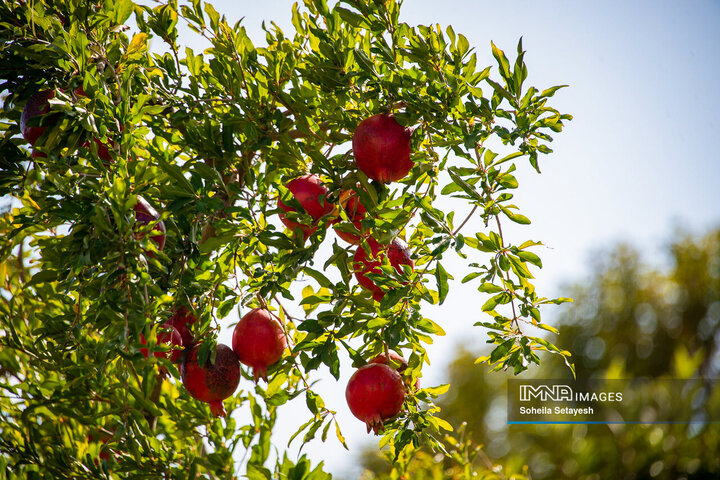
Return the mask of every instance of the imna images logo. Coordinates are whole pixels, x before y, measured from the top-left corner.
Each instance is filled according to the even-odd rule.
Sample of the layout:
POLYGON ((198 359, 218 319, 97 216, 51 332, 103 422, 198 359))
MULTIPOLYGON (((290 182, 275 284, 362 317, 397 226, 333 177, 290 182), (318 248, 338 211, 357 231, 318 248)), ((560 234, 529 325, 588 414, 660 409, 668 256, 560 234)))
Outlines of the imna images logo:
POLYGON ((578 392, 574 391, 570 386, 561 384, 552 384, 554 385, 540 384, 535 385, 527 384, 519 385, 519 400, 522 402, 538 401, 543 402, 560 402, 564 401, 575 402, 622 402, 622 392, 588 392, 590 391, 578 392))
POLYGON ((540 385, 536 386, 524 384, 526 385, 520 385, 520 401, 527 402, 531 401, 535 399, 543 402, 550 401, 573 401, 573 391, 568 385, 540 385))

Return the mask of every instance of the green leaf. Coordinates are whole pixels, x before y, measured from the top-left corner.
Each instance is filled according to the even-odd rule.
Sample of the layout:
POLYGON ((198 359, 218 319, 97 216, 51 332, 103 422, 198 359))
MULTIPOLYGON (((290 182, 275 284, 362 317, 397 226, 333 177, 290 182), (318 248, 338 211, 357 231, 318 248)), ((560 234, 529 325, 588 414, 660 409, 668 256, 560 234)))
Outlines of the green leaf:
POLYGON ((134 4, 132 0, 116 0, 114 4, 114 15, 113 20, 116 24, 120 25, 125 23, 128 19, 132 13, 134 8, 134 4))
POLYGON ((136 34, 135 34, 127 49, 126 54, 128 58, 131 58, 138 55, 147 50, 147 34, 141 32, 136 34))
POLYGON ((335 424, 335 426, 336 436, 345 449, 349 451, 349 449, 347 445, 344 437, 342 434, 338 423, 337 420, 333 420, 335 424))
POLYGON ((363 16, 357 13, 342 7, 336 6, 333 10, 338 12, 341 18, 346 22, 354 27, 359 28, 367 28, 366 20, 363 16))
POLYGON ((509 62, 503 51, 501 50, 491 41, 491 45, 492 53, 499 65, 500 69, 500 73, 503 78, 508 82, 510 81, 511 77, 509 62))
POLYGON ((504 291, 487 300, 483 305, 481 311, 486 312, 493 311, 498 304, 503 304, 510 300, 505 301, 507 295, 504 291))
POLYGON ((454 183, 455 183, 473 199, 479 201, 483 200, 481 195, 471 185, 466 182, 451 168, 447 171, 454 183))
POLYGON ((442 304, 447 296, 449 290, 448 281, 448 275, 446 271, 440 262, 438 262, 435 271, 435 275, 437 283, 439 296, 439 303, 442 304))
POLYGON ((426 393, 430 396, 433 397, 437 397, 445 393, 449 390, 450 384, 443 384, 438 386, 434 387, 423 388, 422 391, 426 393))
POLYGON ((290 446, 292 442, 295 438, 312 424, 317 421, 315 417, 314 417, 299 427, 297 431, 291 435, 287 444, 288 448, 290 446))
POLYGON ((481 272, 471 272, 471 273, 465 276, 461 281, 462 284, 466 283, 478 277, 484 273, 481 272))
POLYGON ((262 466, 251 463, 247 463, 246 478, 249 480, 272 480, 272 472, 268 469, 262 466))
POLYGON ((549 325, 541 323, 539 323, 535 326, 544 330, 549 331, 555 334, 559 334, 559 331, 555 328, 549 325))
POLYGON ((489 166, 498 155, 498 154, 493 152, 488 149, 486 149, 485 154, 483 160, 483 162, 486 167, 489 166))
POLYGON ((520 258, 526 261, 531 263, 540 268, 542 268, 542 262, 539 256, 532 252, 526 251, 519 251, 517 254, 520 258))
POLYGON ((503 358, 508 354, 510 350, 515 344, 515 338, 510 338, 512 339, 507 340, 502 343, 491 352, 489 359, 491 364, 493 364, 497 362, 503 358))
POLYGON ((309 390, 306 393, 306 404, 308 408, 313 414, 318 415, 323 409, 324 411, 325 406, 324 402, 320 396, 309 390))
POLYGON ((560 86, 555 86, 544 90, 540 93, 540 97, 543 98, 548 98, 553 96, 559 89, 564 88, 569 86, 567 85, 558 85, 560 86))
POLYGON ((509 208, 501 207, 501 209, 506 215, 510 220, 516 223, 526 225, 532 223, 529 219, 523 215, 512 212, 509 208))
POLYGON ((194 197, 195 195, 195 190, 190 182, 184 175, 181 169, 177 166, 173 164, 168 163, 163 159, 158 157, 155 160, 160 167, 169 175, 177 181, 179 185, 189 194, 194 197))
POLYGON ((304 267, 303 271, 306 275, 313 278, 322 287, 332 290, 333 286, 332 282, 324 275, 318 271, 313 269, 309 267, 304 267))
POLYGON ((501 287, 497 285, 490 283, 486 282, 479 286, 478 289, 480 292, 487 293, 496 293, 504 291, 505 290, 501 287))

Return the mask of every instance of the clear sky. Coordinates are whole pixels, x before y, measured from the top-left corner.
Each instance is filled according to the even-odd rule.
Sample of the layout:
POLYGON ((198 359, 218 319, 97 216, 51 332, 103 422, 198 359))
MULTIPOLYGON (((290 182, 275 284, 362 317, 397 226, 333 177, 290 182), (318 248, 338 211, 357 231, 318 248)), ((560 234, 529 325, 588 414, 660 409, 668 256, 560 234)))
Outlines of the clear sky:
MULTIPOLYGON (((534 174, 528 164, 521 164, 516 204, 534 224, 510 230, 510 238, 542 240, 549 248, 539 251, 545 267, 536 274, 538 288, 547 295, 564 295, 560 285, 584 277, 589 257, 621 240, 648 248, 647 261, 661 263, 656 254, 675 228, 699 233, 720 224, 720 154, 717 146, 720 124, 720 2, 713 0, 692 0, 681 2, 658 0, 613 1, 511 0, 502 2, 479 0, 406 0, 400 20, 413 24, 439 23, 467 36, 480 56, 479 64, 491 65, 490 40, 511 55, 522 35, 529 72, 528 82, 542 89, 556 84, 570 84, 553 98, 553 106, 576 117, 551 145, 555 153, 541 160, 542 175, 534 174)), ((480 318, 469 314, 470 306, 482 301, 473 286, 455 288, 443 306, 425 311, 449 332, 429 349, 435 363, 425 371, 424 385, 443 384, 445 366, 461 339, 480 349, 484 332, 470 326, 480 318)), ((342 397, 350 370, 346 367, 339 383, 327 375, 319 386, 330 408, 339 411, 342 427, 352 451, 348 454, 331 437, 326 444, 314 443, 304 449, 314 461, 324 460, 331 473, 352 478, 361 446, 377 440, 366 435, 364 425, 351 416, 342 397)), ((233 22, 245 16, 244 24, 258 45, 265 41, 259 23, 274 20, 285 32, 291 32, 290 17, 291 0, 244 2, 225 0, 212 3, 233 22)), ((276 445, 282 450, 290 433, 307 419, 303 400, 280 414, 276 445)), ((447 269, 464 267, 458 260, 452 260, 447 269)), ((552 309, 543 314, 552 319, 552 309)))

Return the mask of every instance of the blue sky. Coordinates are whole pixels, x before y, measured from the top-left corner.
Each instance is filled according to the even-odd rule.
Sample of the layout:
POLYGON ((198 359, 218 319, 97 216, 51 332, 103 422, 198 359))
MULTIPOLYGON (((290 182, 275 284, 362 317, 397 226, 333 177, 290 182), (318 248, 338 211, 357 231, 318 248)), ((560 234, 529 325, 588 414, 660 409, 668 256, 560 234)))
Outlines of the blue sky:
MULTIPOLYGON (((699 233, 720 224, 720 154, 716 144, 720 138, 720 98, 718 91, 720 68, 720 3, 714 0, 581 2, 556 0, 536 1, 406 0, 400 19, 411 24, 439 23, 467 36, 479 55, 479 64, 491 65, 490 40, 511 55, 522 35, 529 72, 528 82, 542 89, 556 84, 570 84, 553 98, 553 106, 575 118, 551 145, 555 152, 541 161, 542 175, 534 174, 528 164, 520 164, 520 187, 515 198, 521 212, 534 222, 530 226, 514 228, 509 232, 511 239, 541 239, 548 247, 539 251, 545 267, 536 275, 538 287, 548 295, 564 295, 561 284, 583 278, 590 257, 622 240, 647 248, 647 261, 660 265, 664 260, 657 254, 675 228, 699 233)), ((456 286, 443 307, 425 311, 449 332, 429 350, 436 360, 425 372, 424 385, 443 383, 444 368, 460 339, 479 349, 484 332, 470 326, 480 318, 468 318, 468 305, 481 301, 473 287, 456 286)), ((350 370, 338 382, 326 377, 320 387, 330 408, 337 409, 352 452, 347 453, 331 438, 326 445, 315 443, 304 449, 315 461, 324 460, 333 474, 352 476, 361 445, 377 441, 365 435, 365 427, 349 414, 342 395, 350 370)), ((233 22, 244 16, 244 24, 258 45, 265 41, 259 23, 272 20, 289 33, 291 0, 259 2, 218 1, 212 3, 233 22)), ((305 420, 304 401, 281 413, 276 445, 282 449, 290 433, 305 420)), ((456 259, 447 269, 464 267, 456 259)), ((543 313, 550 320, 554 311, 543 313)))

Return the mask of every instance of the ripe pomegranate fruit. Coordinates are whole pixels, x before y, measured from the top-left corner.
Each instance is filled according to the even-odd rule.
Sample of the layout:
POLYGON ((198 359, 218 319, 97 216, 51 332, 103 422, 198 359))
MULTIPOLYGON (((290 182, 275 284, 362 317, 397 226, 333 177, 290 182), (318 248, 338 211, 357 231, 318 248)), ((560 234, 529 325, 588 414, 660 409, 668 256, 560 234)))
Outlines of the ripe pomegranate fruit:
POLYGON ((192 345, 194 339, 189 326, 196 323, 197 319, 191 311, 186 306, 182 305, 175 309, 174 308, 174 313, 167 321, 165 325, 171 326, 178 331, 181 337, 183 346, 187 347, 192 345))
MULTIPOLYGON (((159 220, 160 216, 156 209, 146 200, 142 197, 138 196, 137 202, 134 207, 135 214, 137 222, 143 225, 148 225, 154 222, 153 231, 156 232, 161 232, 151 236, 151 239, 156 243, 158 250, 163 250, 165 243, 165 235, 166 229, 163 221, 159 220)), ((139 237, 142 238, 143 234, 139 237)))
POLYGON ((384 257, 387 256, 391 264, 397 272, 402 272, 402 265, 408 265, 414 269, 414 262, 410 256, 410 252, 406 245, 400 239, 394 239, 388 247, 382 246, 370 236, 367 240, 371 250, 372 258, 368 257, 367 253, 363 247, 359 246, 356 251, 354 257, 353 268, 356 278, 361 286, 371 292, 374 300, 381 301, 386 293, 369 278, 365 275, 368 273, 382 273, 380 266, 384 257))
MULTIPOLYGON (((32 118, 46 114, 50 111, 49 99, 54 98, 55 94, 54 90, 43 90, 35 93, 29 97, 21 115, 20 122, 20 127, 22 135, 30 145, 34 145, 46 129, 46 126, 28 126, 28 122, 32 118)), ((37 156, 46 156, 44 153, 38 152, 37 156)))
POLYGON ((280 323, 266 308, 255 308, 243 316, 233 330, 232 347, 242 363, 252 368, 255 381, 261 378, 267 380, 267 368, 280 360, 287 345, 286 335, 280 323))
MULTIPOLYGON (((158 333, 157 338, 157 345, 170 345, 170 351, 154 351, 153 355, 158 358, 168 358, 168 353, 170 360, 174 363, 179 363, 182 354, 183 340, 179 331, 173 327, 167 324, 162 327, 163 331, 158 333)), ((141 348, 140 351, 146 359, 149 354, 148 348, 141 348)), ((142 345, 147 345, 147 341, 144 335, 142 333, 140 339, 142 345)))
MULTIPOLYGON (((305 240, 317 230, 317 221, 322 217, 333 212, 334 206, 323 198, 327 195, 328 190, 321 182, 317 175, 305 175, 291 180, 286 186, 303 209, 308 214, 316 221, 310 225, 300 224, 289 219, 283 214, 280 215, 280 219, 286 227, 292 230, 298 227, 301 227, 305 240)), ((287 205, 278 198, 278 207, 286 212, 296 212, 296 208, 287 205)))
MULTIPOLYGON (((340 205, 346 213, 350 222, 352 222, 357 229, 364 233, 361 223, 362 219, 365 217, 366 209, 362 204, 359 197, 354 191, 346 190, 341 193, 339 200, 340 205)), ((352 233, 341 231, 334 227, 336 233, 338 237, 351 244, 359 244, 361 237, 352 233)), ((338 223, 341 219, 337 219, 334 223, 338 223)))
POLYGON ((411 142, 411 131, 398 123, 392 114, 378 114, 363 120, 357 127, 353 135, 352 145, 355 161, 359 169, 369 177, 382 183, 388 183, 399 180, 406 176, 412 168, 414 164, 410 158, 411 142))
MULTIPOLYGON (((404 373, 408 367, 408 363, 405 358, 393 351, 389 351, 390 361, 389 363, 384 352, 374 357, 368 361, 368 364, 384 364, 394 368, 402 377, 406 388, 411 388, 412 377, 409 375, 405 375, 404 373)), ((420 383, 419 377, 414 384, 414 388, 418 390, 420 383)))
POLYGON ((387 365, 379 363, 371 363, 360 368, 351 376, 346 389, 346 400, 351 411, 357 418, 366 423, 368 434, 372 428, 376 435, 383 430, 383 422, 395 416, 401 411, 405 396, 405 390, 402 379, 399 373, 387 365))
POLYGON ((231 348, 223 344, 217 344, 214 365, 209 361, 204 365, 199 365, 198 360, 199 345, 194 347, 185 353, 180 369, 181 376, 183 384, 189 393, 198 400, 209 404, 212 414, 217 417, 226 415, 222 401, 234 393, 239 383, 240 375, 240 367, 238 358, 231 348))

